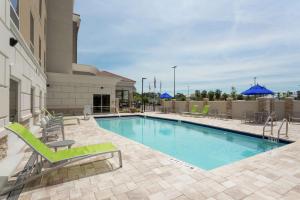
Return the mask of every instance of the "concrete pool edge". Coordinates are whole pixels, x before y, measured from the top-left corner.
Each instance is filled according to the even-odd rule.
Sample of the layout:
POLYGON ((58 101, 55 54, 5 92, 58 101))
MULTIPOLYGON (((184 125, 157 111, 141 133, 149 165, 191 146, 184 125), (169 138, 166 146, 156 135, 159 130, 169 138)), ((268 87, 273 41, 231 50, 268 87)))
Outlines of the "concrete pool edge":
MULTIPOLYGON (((121 117, 119 118, 126 117, 143 117, 157 119, 173 121, 177 122, 179 121, 185 123, 201 126, 209 128, 212 128, 225 131, 229 131, 234 133, 237 134, 244 135, 257 138, 262 139, 262 135, 261 135, 254 133, 243 131, 237 130, 211 125, 206 124, 198 122, 195 122, 187 120, 182 120, 167 118, 162 117, 158 116, 152 116, 148 115, 138 114, 134 113, 136 114, 125 114, 120 116, 118 115, 114 115, 104 116, 106 115, 100 116, 96 116, 92 117, 95 119, 100 118, 116 118, 121 117)), ((280 138, 279 141, 279 142, 284 144, 286 145, 291 144, 295 142, 294 140, 284 139, 280 138)))
MULTIPOLYGON (((134 117, 144 117, 146 115, 132 114, 128 114, 120 116, 118 115, 113 115, 93 116, 93 122, 100 130, 105 132, 109 134, 112 134, 126 140, 134 143, 135 144, 140 145, 147 149, 164 156, 165 157, 174 164, 182 166, 189 170, 195 171, 200 171, 208 173, 213 173, 216 171, 234 167, 247 162, 258 159, 261 157, 270 156, 276 155, 278 153, 284 151, 292 145, 296 143, 296 141, 288 141, 288 143, 283 143, 284 145, 280 147, 274 149, 259 153, 255 155, 248 157, 220 166, 210 169, 205 169, 182 160, 172 156, 166 153, 153 148, 126 137, 124 136, 102 127, 98 124, 97 119, 113 118, 117 118, 121 117, 125 118, 134 117)), ((226 131, 230 131, 236 134, 238 134, 256 138, 261 139, 260 135, 255 134, 242 131, 232 130, 234 129, 221 128, 216 126, 206 125, 204 124, 203 126, 208 128, 213 128, 226 131)), ((195 125, 202 126, 202 124, 202 123, 193 122, 185 120, 181 120, 150 116, 146 116, 146 117, 150 118, 159 119, 176 122, 179 121, 195 125)))

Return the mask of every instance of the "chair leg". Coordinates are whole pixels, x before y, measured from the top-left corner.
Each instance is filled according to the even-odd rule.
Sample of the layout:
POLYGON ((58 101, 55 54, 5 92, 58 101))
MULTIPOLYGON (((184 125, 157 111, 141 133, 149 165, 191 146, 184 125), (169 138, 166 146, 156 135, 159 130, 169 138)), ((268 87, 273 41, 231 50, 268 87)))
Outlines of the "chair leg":
POLYGON ((120 149, 118 152, 119 160, 119 165, 121 169, 123 165, 122 160, 122 155, 120 149))

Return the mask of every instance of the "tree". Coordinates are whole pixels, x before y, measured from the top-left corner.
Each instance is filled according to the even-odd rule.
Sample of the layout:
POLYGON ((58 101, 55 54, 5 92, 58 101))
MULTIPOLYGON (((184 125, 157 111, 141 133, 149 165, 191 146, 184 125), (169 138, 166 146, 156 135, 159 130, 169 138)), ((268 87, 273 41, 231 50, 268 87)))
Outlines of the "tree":
POLYGON ((215 92, 213 91, 209 91, 208 94, 209 101, 213 101, 215 96, 215 92))
POLYGON ((289 91, 287 91, 286 95, 287 93, 287 97, 291 97, 293 94, 293 92, 289 91))
POLYGON ((206 98, 207 98, 207 91, 205 90, 204 89, 201 93, 201 99, 206 98))
POLYGON ((237 100, 244 100, 244 96, 242 94, 238 94, 237 96, 237 100))
POLYGON ((218 89, 215 91, 215 94, 216 100, 220 100, 221 99, 222 91, 218 89))
POLYGON ((225 100, 227 99, 229 95, 227 93, 223 93, 222 95, 222 99, 225 100))
POLYGON ((201 101, 201 95, 200 90, 195 90, 195 100, 199 101, 200 99, 201 101))
POLYGON ((140 94, 136 92, 134 92, 133 95, 133 101, 137 103, 142 101, 142 97, 141 94, 140 94))
POLYGON ((231 96, 235 101, 237 97, 237 92, 235 87, 233 85, 231 88, 231 96))
POLYGON ((196 100, 196 97, 194 93, 190 95, 190 99, 192 100, 196 100))
POLYGON ((185 95, 181 93, 177 93, 175 96, 176 101, 185 101, 186 100, 186 96, 185 95))
POLYGON ((281 93, 279 92, 277 92, 277 97, 280 101, 281 97, 281 93))

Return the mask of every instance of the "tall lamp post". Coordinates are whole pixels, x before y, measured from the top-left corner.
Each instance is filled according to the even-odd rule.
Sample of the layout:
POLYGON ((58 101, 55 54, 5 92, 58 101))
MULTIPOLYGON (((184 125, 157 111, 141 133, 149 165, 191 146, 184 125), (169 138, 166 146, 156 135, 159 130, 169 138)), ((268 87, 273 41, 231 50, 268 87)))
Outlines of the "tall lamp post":
POLYGON ((175 91, 176 93, 175 88, 175 73, 177 66, 173 66, 172 68, 174 69, 174 99, 176 94, 175 91))
POLYGON ((145 110, 144 96, 143 88, 144 86, 144 80, 148 78, 144 78, 143 76, 142 81, 142 114, 145 110))

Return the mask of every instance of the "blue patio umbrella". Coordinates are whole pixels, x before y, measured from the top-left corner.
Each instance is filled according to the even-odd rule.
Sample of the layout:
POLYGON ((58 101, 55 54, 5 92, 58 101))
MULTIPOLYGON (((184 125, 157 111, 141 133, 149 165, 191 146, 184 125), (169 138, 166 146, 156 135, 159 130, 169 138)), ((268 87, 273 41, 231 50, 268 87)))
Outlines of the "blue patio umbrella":
POLYGON ((253 86, 247 90, 241 93, 241 94, 246 95, 274 95, 274 92, 264 87, 259 85, 258 83, 257 85, 253 86))
POLYGON ((173 97, 167 93, 164 93, 160 95, 160 98, 163 99, 172 99, 173 97))

